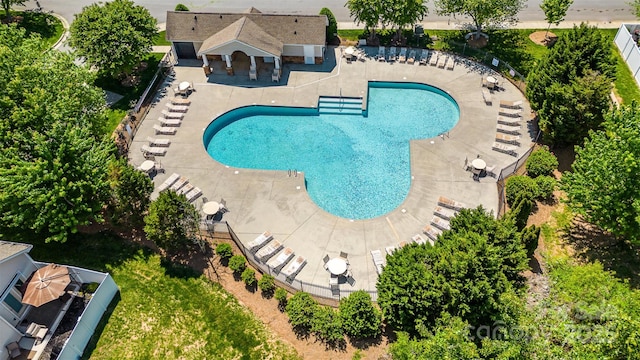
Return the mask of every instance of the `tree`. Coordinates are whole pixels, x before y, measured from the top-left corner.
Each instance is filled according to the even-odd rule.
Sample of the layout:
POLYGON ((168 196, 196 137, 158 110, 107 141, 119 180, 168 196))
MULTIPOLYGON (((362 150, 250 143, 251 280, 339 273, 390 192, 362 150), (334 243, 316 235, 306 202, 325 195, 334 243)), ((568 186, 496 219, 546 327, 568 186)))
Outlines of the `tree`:
POLYGON ((237 274, 241 274, 246 268, 246 262, 245 258, 241 255, 235 255, 230 258, 229 263, 229 267, 233 272, 237 274))
POLYGON ((254 270, 250 268, 245 268, 241 275, 241 279, 245 284, 247 288, 252 288, 256 285, 257 281, 255 274, 255 270, 254 270))
POLYGON ((120 224, 124 224, 137 225, 143 222, 144 215, 147 211, 150 203, 150 196, 154 188, 153 183, 147 174, 136 169, 125 160, 121 160, 112 162, 109 166, 109 179, 112 194, 110 204, 112 222, 120 224))
POLYGON ((84 8, 81 13, 76 15, 70 29, 70 44, 76 51, 77 55, 86 59, 87 63, 98 68, 102 72, 114 77, 124 74, 128 75, 150 51, 157 32, 155 19, 146 8, 136 5, 130 0, 116 0, 102 4, 97 2, 84 8))
POLYGON ((10 10, 13 5, 25 6, 24 5, 24 4, 27 0, 0 0, 1 4, 2 2, 2 7, 4 11, 6 20, 11 18, 10 10))
POLYGON ((317 306, 313 316, 311 327, 311 330, 319 340, 332 347, 343 347, 345 344, 342 328, 341 318, 337 312, 333 308, 325 306, 317 306))
POLYGON ((525 0, 435 0, 434 3, 436 7, 438 15, 452 16, 459 15, 467 16, 471 18, 475 26, 476 31, 475 34, 480 35, 483 28, 508 23, 516 23, 519 11, 523 9, 525 4, 525 0))
POLYGON ((572 171, 564 174, 562 180, 562 188, 566 193, 568 203, 573 211, 583 216, 588 221, 618 236, 625 237, 636 244, 640 244, 640 164, 638 160, 640 156, 640 106, 634 102, 629 106, 609 112, 603 125, 603 130, 591 131, 583 146, 576 147, 576 158, 572 166, 572 171))
POLYGON ((608 95, 615 75, 615 59, 611 51, 610 40, 595 28, 583 23, 569 31, 560 35, 557 42, 550 50, 548 55, 540 60, 528 75, 526 93, 533 110, 538 112, 540 127, 547 141, 561 143, 580 144, 589 129, 595 129, 599 127, 610 104, 608 95))
POLYGON ((159 194, 158 198, 150 204, 149 212, 144 219, 145 224, 144 229, 148 239, 153 241, 160 247, 166 249, 175 249, 194 242, 196 238, 199 224, 199 215, 196 209, 186 198, 183 194, 178 194, 173 191, 166 191, 159 194))
POLYGON ((421 340, 413 339, 406 332, 398 332, 396 341, 390 347, 390 352, 394 360, 421 360, 444 359, 457 359, 461 360, 468 359, 480 359, 477 346, 469 339, 469 325, 459 318, 455 317, 453 318, 440 321, 433 331, 433 334, 429 334, 426 338, 421 340))
POLYGON ((378 0, 347 0, 346 7, 350 10, 350 15, 358 25, 362 23, 365 25, 365 29, 368 30, 370 35, 369 40, 372 41, 375 39, 375 29, 382 20, 383 8, 383 2, 378 0))
POLYGON ((532 152, 526 161, 526 165, 527 175, 533 178, 544 175, 550 176, 553 175, 553 171, 558 168, 558 160, 554 154, 550 152, 548 146, 544 146, 532 152))
POLYGON ((324 15, 326 16, 328 21, 328 25, 326 29, 326 40, 328 43, 332 43, 335 37, 337 36, 338 26, 336 19, 334 15, 329 8, 322 8, 319 13, 320 15, 324 15))
POLYGON ((294 329, 295 330, 301 332, 307 332, 311 330, 313 324, 313 320, 318 307, 317 302, 308 293, 300 291, 288 300, 286 306, 286 312, 289 318, 289 321, 294 329))
POLYGON ((221 243, 217 245, 215 250, 217 255, 221 257, 223 259, 228 259, 232 257, 233 255, 233 251, 231 245, 227 243, 221 243))
POLYGON ((262 292, 264 296, 269 297, 273 296, 273 294, 276 288, 275 283, 275 279, 273 276, 268 274, 264 274, 260 279, 258 282, 258 286, 262 292))
POLYGON ((506 195, 506 199, 509 205, 514 206, 519 200, 524 199, 531 201, 535 200, 538 194, 537 184, 534 179, 524 175, 514 175, 507 178, 505 189, 506 195))
POLYGON ((543 10, 545 15, 545 19, 549 25, 545 34, 545 39, 548 40, 548 34, 551 24, 558 25, 562 21, 563 21, 569 8, 572 4, 574 0, 543 0, 539 7, 543 10))
POLYGON ((640 0, 634 0, 630 2, 629 5, 631 5, 633 9, 633 13, 636 17, 636 18, 640 19, 640 0))
POLYGON ((402 35, 402 30, 405 26, 410 25, 422 20, 428 13, 428 9, 424 0, 382 0, 382 15, 381 19, 384 24, 394 24, 397 28, 397 39, 399 40, 402 35))
POLYGON ((177 11, 189 11, 189 9, 186 5, 179 3, 178 3, 175 8, 174 10, 177 11))
POLYGON ((351 294, 340 301, 339 311, 344 331, 348 336, 355 338, 374 338, 381 334, 381 314, 379 310, 374 307, 370 295, 362 289, 351 294))

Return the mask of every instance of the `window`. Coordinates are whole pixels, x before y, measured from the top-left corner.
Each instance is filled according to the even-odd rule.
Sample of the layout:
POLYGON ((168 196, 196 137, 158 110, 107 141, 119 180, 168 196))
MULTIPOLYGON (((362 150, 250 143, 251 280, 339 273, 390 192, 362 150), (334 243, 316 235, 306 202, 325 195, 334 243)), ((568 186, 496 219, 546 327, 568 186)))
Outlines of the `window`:
POLYGON ((24 283, 23 277, 21 273, 17 273, 14 277, 9 287, 5 290, 2 302, 9 308, 19 315, 21 314, 25 307, 22 303, 22 295, 20 289, 24 283))

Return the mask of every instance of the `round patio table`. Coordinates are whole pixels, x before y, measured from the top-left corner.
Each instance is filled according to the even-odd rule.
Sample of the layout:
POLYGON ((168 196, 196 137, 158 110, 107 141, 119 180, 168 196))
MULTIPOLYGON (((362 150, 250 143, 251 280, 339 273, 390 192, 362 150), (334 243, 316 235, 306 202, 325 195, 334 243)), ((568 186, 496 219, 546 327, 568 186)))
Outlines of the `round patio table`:
POLYGON ((342 275, 346 273, 347 269, 347 264, 345 260, 341 258, 332 258, 327 262, 326 266, 330 273, 334 275, 342 275))
POLYGON ((149 160, 145 160, 140 166, 140 170, 147 172, 151 171, 154 167, 155 165, 153 161, 149 160))
POLYGON ((486 163, 483 159, 477 158, 472 161, 472 166, 476 169, 480 170, 484 170, 486 167, 486 163))
POLYGON ((353 55, 355 52, 355 48, 354 48, 351 46, 348 47, 344 50, 345 54, 349 55, 353 55))
POLYGON ((190 83, 186 81, 182 81, 184 82, 179 83, 178 88, 180 91, 184 91, 188 89, 190 87, 190 83))
POLYGON ((202 210, 206 215, 214 215, 219 212, 220 208, 220 206, 218 202, 213 201, 209 201, 203 205, 202 210))

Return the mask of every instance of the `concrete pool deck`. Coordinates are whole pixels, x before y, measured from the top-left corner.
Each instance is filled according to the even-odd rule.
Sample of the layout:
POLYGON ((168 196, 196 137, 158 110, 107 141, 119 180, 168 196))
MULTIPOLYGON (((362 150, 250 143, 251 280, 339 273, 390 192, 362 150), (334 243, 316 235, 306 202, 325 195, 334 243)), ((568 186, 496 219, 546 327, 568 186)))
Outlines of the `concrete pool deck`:
MULTIPOLYGON (((465 158, 471 161, 479 155, 489 165, 496 165, 495 172, 515 161, 515 157, 491 150, 495 135, 500 100, 523 100, 523 118, 519 154, 525 153, 536 134, 529 105, 517 88, 508 81, 482 65, 464 60, 458 61, 453 71, 426 65, 378 62, 371 58, 350 63, 341 58, 341 49, 330 47, 323 65, 284 65, 280 84, 271 82, 270 72, 262 71, 257 82, 249 81, 248 74, 238 69, 235 76, 224 75, 220 64, 215 64, 214 75, 206 78, 199 62, 185 62, 175 66, 175 77, 158 93, 153 106, 141 125, 131 145, 129 158, 137 166, 145 159, 140 150, 148 136, 171 139, 166 155, 155 159, 161 162, 165 172, 153 177, 156 187, 174 172, 188 178, 189 182, 203 190, 203 197, 217 201, 224 199, 229 210, 223 217, 245 245, 265 230, 269 230, 277 240, 307 259, 307 263, 297 276, 297 280, 328 287, 330 275, 323 267, 323 256, 337 257, 341 251, 348 253, 355 285, 341 284, 340 289, 346 293, 359 289, 374 291, 378 275, 370 254, 371 249, 385 251, 385 247, 409 240, 431 221, 439 197, 444 196, 472 207, 481 205, 495 213, 498 205, 496 179, 486 176, 475 182, 471 173, 463 169, 465 158), (285 171, 268 171, 234 168, 218 163, 207 154, 202 141, 203 131, 214 118, 231 109, 252 104, 284 106, 317 107, 318 96, 365 96, 369 80, 418 82, 435 86, 449 93, 460 106, 460 121, 448 134, 430 139, 412 141, 410 145, 412 184, 406 199, 400 206, 384 216, 368 220, 350 220, 331 215, 315 205, 306 192, 302 171, 296 177, 285 171), (178 82, 191 81, 196 90, 189 98, 192 102, 176 135, 155 135, 153 128, 178 82), (481 90, 482 78, 488 75, 498 76, 502 90, 493 93, 493 105, 485 105, 481 90)), ((370 56, 377 54, 377 48, 367 48, 370 56)), ((196 206, 202 206, 199 198, 196 206)))

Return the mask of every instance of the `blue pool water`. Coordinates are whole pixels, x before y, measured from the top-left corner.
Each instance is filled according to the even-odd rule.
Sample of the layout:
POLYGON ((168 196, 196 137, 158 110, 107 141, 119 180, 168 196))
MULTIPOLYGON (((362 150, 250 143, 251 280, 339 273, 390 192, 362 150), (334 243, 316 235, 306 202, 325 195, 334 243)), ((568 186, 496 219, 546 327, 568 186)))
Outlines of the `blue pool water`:
POLYGON ((443 91, 424 84, 407 83, 370 82, 368 96, 368 116, 319 114, 317 109, 284 107, 250 106, 232 110, 215 119, 205 131, 203 141, 208 153, 222 164, 242 168, 281 170, 295 169, 304 172, 308 194, 319 207, 335 215, 350 219, 368 219, 382 215, 399 206, 407 195, 411 184, 409 140, 431 138, 451 129, 459 120, 459 109, 455 101, 443 91))

